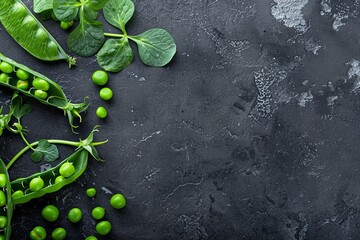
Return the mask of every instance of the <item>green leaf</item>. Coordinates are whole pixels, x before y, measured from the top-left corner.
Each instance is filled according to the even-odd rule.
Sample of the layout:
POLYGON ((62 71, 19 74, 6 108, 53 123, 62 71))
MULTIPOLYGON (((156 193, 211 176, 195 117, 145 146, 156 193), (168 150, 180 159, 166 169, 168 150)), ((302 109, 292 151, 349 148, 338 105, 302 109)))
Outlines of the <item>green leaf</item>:
POLYGON ((35 150, 31 157, 34 162, 39 162, 43 160, 47 161, 45 162, 50 162, 54 161, 59 157, 59 153, 57 148, 56 145, 52 144, 50 144, 47 140, 43 139, 39 141, 38 145, 35 150))
POLYGON ((119 40, 115 39, 110 39, 106 41, 106 42, 97 55, 97 60, 100 66, 107 71, 112 72, 118 72, 122 70, 126 67, 132 62, 134 57, 133 52, 126 37, 119 40))
POLYGON ((77 17, 79 10, 82 4, 78 2, 75 0, 53 0, 53 8, 55 16, 61 21, 68 22, 72 21, 73 20, 77 17))
POLYGON ((176 52, 176 46, 174 41, 170 34, 166 30, 162 29, 151 29, 137 36, 128 37, 133 40, 137 43, 140 57, 144 64, 155 67, 161 67, 165 65, 171 61, 176 52))
POLYGON ((69 36, 67 42, 69 49, 73 52, 81 56, 86 57, 91 56, 98 52, 105 40, 102 23, 98 21, 90 19, 81 11, 80 14, 80 22, 78 26, 69 36))
POLYGON ((102 9, 107 2, 109 0, 90 0, 85 2, 85 6, 86 6, 98 11, 98 10, 102 9))
POLYGON ((20 120, 22 117, 31 112, 32 109, 30 105, 28 104, 23 104, 23 102, 22 97, 15 93, 13 95, 10 107, 12 114, 17 120, 20 120))
POLYGON ((54 0, 34 0, 33 3, 33 8, 35 13, 40 13, 44 11, 52 9, 53 1, 54 0))
POLYGON ((125 33, 126 33, 125 26, 127 22, 131 19, 134 13, 135 8, 133 2, 130 0, 109 0, 105 5, 103 10, 105 19, 112 25, 118 28, 125 33))

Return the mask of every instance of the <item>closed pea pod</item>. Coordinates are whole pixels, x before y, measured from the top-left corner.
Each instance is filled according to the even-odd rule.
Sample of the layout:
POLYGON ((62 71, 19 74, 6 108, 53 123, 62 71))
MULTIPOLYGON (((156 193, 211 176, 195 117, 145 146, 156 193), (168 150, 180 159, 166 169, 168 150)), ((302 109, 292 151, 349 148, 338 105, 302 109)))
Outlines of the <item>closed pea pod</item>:
POLYGON ((81 117, 80 113, 84 112, 88 106, 85 102, 81 103, 72 103, 68 100, 61 87, 55 82, 43 75, 34 71, 29 68, 10 59, 1 54, 0 55, 0 60, 9 64, 17 70, 22 69, 20 70, 24 71, 29 74, 28 78, 26 80, 31 87, 27 88, 19 87, 16 74, 14 71, 4 76, 5 81, 0 81, 0 86, 4 86, 16 90, 25 95, 33 98, 44 104, 61 109, 67 116, 70 124, 72 128, 76 128, 73 123, 75 117, 78 117, 81 122, 81 117))
POLYGON ((55 192, 59 190, 63 187, 75 181, 85 170, 87 166, 88 160, 88 151, 82 148, 75 152, 56 166, 47 170, 43 172, 37 173, 25 178, 20 178, 15 180, 11 182, 11 186, 14 192, 21 190, 26 194, 15 197, 14 196, 12 200, 13 204, 22 204, 28 202, 33 199, 41 197, 46 194, 55 192), (61 181, 56 183, 55 180, 60 175, 59 170, 63 164, 68 162, 72 164, 75 168, 75 172, 69 177, 61 181), (44 185, 42 188, 35 192, 29 190, 29 186, 32 179, 38 178, 39 177, 44 181, 44 185))
POLYGON ((0 233, 3 234, 4 238, 2 238, 7 240, 10 239, 11 233, 11 222, 13 211, 13 205, 11 195, 11 184, 8 173, 6 169, 6 167, 2 160, 0 158, 0 173, 3 179, 2 182, 4 183, 4 187, 1 187, 1 191, 4 193, 5 197, 5 202, 4 206, 0 207, 0 233))
POLYGON ((70 66, 75 64, 75 59, 70 57, 58 43, 55 39, 45 28, 32 14, 26 6, 19 0, 2 0, 0 7, 0 21, 8 33, 13 37, 16 42, 32 55, 37 58, 46 61, 64 60, 68 61, 70 66))

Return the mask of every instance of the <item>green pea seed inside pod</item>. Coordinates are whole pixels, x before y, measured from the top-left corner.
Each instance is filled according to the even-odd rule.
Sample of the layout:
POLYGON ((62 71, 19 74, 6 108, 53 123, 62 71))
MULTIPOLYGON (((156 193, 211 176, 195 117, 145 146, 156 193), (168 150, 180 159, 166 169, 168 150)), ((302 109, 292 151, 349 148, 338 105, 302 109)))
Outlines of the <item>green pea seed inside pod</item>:
POLYGON ((2 187, 2 188, 6 186, 7 182, 6 175, 4 174, 0 174, 0 187, 2 187))
POLYGON ((28 81, 24 80, 18 80, 16 84, 16 87, 21 90, 27 91, 29 89, 29 85, 28 81))
POLYGON ((7 224, 7 217, 5 216, 0 216, 0 228, 5 228, 7 224))
POLYGON ((13 193, 12 194, 12 198, 14 199, 19 198, 23 196, 24 196, 24 192, 22 190, 18 190, 13 193))
POLYGON ((5 206, 5 205, 7 201, 6 195, 3 190, 0 190, 0 207, 5 206))
POLYGON ((32 83, 33 87, 37 89, 37 90, 41 90, 45 91, 49 90, 50 86, 50 85, 46 80, 39 78, 35 78, 32 83))
POLYGON ((44 181, 40 178, 42 177, 36 177, 34 178, 30 181, 30 182, 29 186, 31 191, 36 192, 40 190, 44 187, 44 181))
POLYGON ((13 67, 12 65, 8 63, 3 61, 3 62, 0 63, 0 71, 4 72, 5 73, 12 73, 13 71, 13 67))
POLYGON ((35 90, 34 95, 36 97, 40 99, 45 100, 48 96, 47 92, 42 90, 35 90))
POLYGON ((57 176, 55 179, 55 184, 59 183, 65 180, 65 177, 60 175, 61 176, 57 176))
POLYGON ((31 75, 27 72, 21 69, 17 69, 16 74, 17 77, 21 80, 27 80, 29 77, 31 75))
POLYGON ((59 171, 60 175, 66 178, 70 177, 71 176, 75 173, 75 168, 72 163, 67 162, 65 163, 60 167, 59 171))
POLYGON ((0 76, 0 82, 7 83, 9 82, 9 75, 5 73, 1 73, 0 76))

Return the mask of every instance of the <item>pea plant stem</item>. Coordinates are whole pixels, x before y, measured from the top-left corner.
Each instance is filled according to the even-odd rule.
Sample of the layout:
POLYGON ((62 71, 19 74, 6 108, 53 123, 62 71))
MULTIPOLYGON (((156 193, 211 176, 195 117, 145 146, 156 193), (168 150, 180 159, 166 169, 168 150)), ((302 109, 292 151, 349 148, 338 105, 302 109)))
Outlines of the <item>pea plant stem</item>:
POLYGON ((104 33, 104 36, 110 37, 121 38, 127 36, 123 34, 118 34, 108 33, 104 33))
MULTIPOLYGON (((16 161, 18 159, 26 152, 30 149, 34 149, 33 147, 37 146, 39 142, 40 141, 37 141, 30 144, 26 144, 28 145, 25 147, 14 156, 7 165, 6 167, 7 171, 16 161)), ((75 142, 71 141, 54 139, 49 139, 51 140, 46 140, 50 143, 55 144, 67 145, 75 147, 79 147, 81 146, 81 142, 75 142)), ((90 146, 98 146, 103 144, 107 142, 108 141, 105 141, 101 142, 94 142, 90 143, 90 146)))

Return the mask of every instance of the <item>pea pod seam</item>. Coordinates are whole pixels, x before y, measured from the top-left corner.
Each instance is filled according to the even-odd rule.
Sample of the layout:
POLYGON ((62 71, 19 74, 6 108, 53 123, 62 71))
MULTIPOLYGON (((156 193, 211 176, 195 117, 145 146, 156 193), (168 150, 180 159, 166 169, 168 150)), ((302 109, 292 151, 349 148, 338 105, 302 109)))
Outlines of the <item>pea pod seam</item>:
POLYGON ((13 204, 11 196, 11 185, 9 176, 4 163, 0 158, 0 172, 1 174, 5 174, 6 180, 4 191, 6 191, 6 195, 5 193, 6 199, 6 206, 5 208, 1 207, 0 210, 0 215, 4 215, 6 211, 6 213, 7 221, 5 229, 4 228, 5 234, 5 239, 8 240, 10 239, 11 233, 11 221, 13 213, 13 204))

